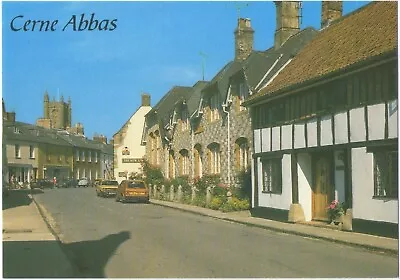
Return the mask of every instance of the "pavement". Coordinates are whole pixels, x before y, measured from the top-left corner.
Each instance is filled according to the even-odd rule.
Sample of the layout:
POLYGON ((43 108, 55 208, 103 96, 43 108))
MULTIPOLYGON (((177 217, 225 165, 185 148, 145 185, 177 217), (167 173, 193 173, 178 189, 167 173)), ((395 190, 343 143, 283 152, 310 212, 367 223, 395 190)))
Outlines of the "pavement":
POLYGON ((263 218, 252 217, 249 211, 244 211, 224 213, 223 212, 206 208, 189 205, 173 202, 150 199, 152 204, 176 209, 201 215, 223 220, 279 232, 313 238, 321 239, 356 247, 360 247, 375 251, 382 252, 398 256, 399 248, 399 243, 398 239, 377 236, 360 233, 339 230, 337 227, 321 227, 320 225, 292 223, 288 223, 271 220, 263 218))
POLYGON ((3 197, 3 213, 2 217, 3 227, 3 278, 67 278, 74 277, 75 271, 61 248, 60 243, 54 230, 50 226, 49 221, 45 219, 43 215, 51 217, 42 211, 46 211, 35 203, 29 190, 12 190, 8 197, 3 197))
MULTIPOLYGON (((76 270, 71 264, 61 247, 61 243, 58 237, 60 233, 55 223, 44 207, 34 200, 30 190, 11 191, 9 196, 3 199, 3 278, 11 278, 70 278, 76 276, 76 270)), ((151 204, 167 207, 227 221, 233 222, 274 231, 320 239, 368 249, 391 254, 398 255, 398 239, 388 238, 352 232, 339 231, 335 229, 319 227, 302 224, 285 223, 251 216, 249 211, 244 211, 227 213, 200 207, 172 202, 150 199, 151 204)), ((33 190, 39 193, 40 190, 33 190)))

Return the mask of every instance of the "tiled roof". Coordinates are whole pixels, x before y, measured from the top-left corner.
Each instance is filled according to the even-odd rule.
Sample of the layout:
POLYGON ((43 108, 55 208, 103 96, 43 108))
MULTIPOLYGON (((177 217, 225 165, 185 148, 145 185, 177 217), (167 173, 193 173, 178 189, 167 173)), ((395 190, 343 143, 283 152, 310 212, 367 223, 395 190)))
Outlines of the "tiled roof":
POLYGON ((248 99, 247 102, 257 99, 261 97, 313 79, 323 78, 327 74, 345 69, 350 66, 367 59, 376 56, 395 50, 398 44, 397 37, 397 1, 389 2, 373 2, 354 12, 334 22, 328 27, 324 29, 307 45, 299 53, 282 71, 273 81, 273 82, 248 99))
POLYGON ((206 81, 198 81, 193 87, 192 92, 190 95, 190 96, 187 101, 187 104, 189 115, 190 116, 198 109, 201 96, 201 92, 204 87, 207 86, 208 82, 206 81))

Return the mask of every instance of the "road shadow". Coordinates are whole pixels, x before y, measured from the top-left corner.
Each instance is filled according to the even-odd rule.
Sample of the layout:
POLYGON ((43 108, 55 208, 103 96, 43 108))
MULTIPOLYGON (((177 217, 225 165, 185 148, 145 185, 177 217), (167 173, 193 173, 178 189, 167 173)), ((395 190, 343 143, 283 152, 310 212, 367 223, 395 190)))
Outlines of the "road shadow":
POLYGON ((20 206, 24 206, 28 205, 32 203, 32 199, 27 195, 32 194, 39 194, 44 192, 40 189, 36 189, 32 190, 28 189, 26 190, 10 190, 7 195, 2 197, 2 210, 4 210, 20 206))
POLYGON ((104 268, 109 260, 114 254, 121 244, 130 239, 130 232, 126 231, 121 231, 121 232, 109 235, 99 240, 94 240, 77 242, 66 244, 62 244, 62 248, 76 268, 79 278, 105 278, 104 268))
POLYGON ((3 241, 3 278, 71 278, 75 276, 73 268, 66 257, 62 252, 58 241, 3 241))

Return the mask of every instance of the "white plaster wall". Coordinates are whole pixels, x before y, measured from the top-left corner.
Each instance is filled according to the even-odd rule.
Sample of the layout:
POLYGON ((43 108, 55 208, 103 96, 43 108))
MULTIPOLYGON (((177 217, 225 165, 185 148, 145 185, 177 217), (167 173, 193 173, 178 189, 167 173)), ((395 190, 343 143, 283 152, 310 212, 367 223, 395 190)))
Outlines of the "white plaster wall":
POLYGON ((398 137, 398 108, 397 99, 393 101, 388 103, 388 137, 390 138, 394 138, 398 137))
POLYGON ((260 134, 260 129, 256 129, 255 131, 254 129, 254 149, 255 153, 260 153, 261 151, 260 134))
POLYGON ((305 146, 305 130, 304 128, 305 124, 303 123, 297 123, 299 124, 294 124, 295 128, 294 129, 294 148, 304 148, 305 146))
POLYGON ((334 175, 335 195, 335 199, 336 199, 340 202, 344 202, 345 200, 345 170, 344 155, 345 157, 344 151, 336 151, 334 152, 335 164, 334 175))
POLYGON ((385 119, 385 104, 378 104, 370 106, 367 107, 368 115, 368 132, 369 140, 373 140, 384 139, 385 119))
POLYGON ((273 127, 272 130, 272 150, 275 151, 280 150, 280 140, 281 142, 280 135, 280 127, 273 127))
POLYGON ((353 217, 359 219, 389 222, 394 223, 398 223, 398 200, 389 200, 373 199, 374 191, 374 181, 373 158, 373 153, 367 153, 365 147, 357 148, 352 149, 352 177, 353 199, 353 217))
POLYGON ((299 200, 299 204, 302 205, 306 221, 311 221, 312 217, 312 168, 311 155, 304 153, 302 153, 297 155, 298 161, 298 180, 299 200))
POLYGON ((259 164, 259 181, 258 179, 259 184, 258 188, 259 192, 259 206, 273 208, 278 209, 289 210, 291 203, 292 199, 291 182, 291 160, 290 155, 283 155, 282 162, 282 194, 278 194, 262 193, 262 166, 263 165, 259 164))
POLYGON ((131 116, 124 139, 122 139, 120 146, 115 149, 115 152, 117 156, 117 163, 118 167, 114 169, 114 175, 118 182, 121 182, 124 178, 118 176, 118 173, 127 171, 128 173, 135 172, 140 172, 141 164, 139 163, 122 163, 122 158, 141 158, 145 156, 145 146, 141 146, 141 142, 145 117, 146 114, 151 110, 151 106, 142 106, 131 116), (127 146, 131 154, 127 155, 122 155, 122 149, 127 146))
POLYGON ((347 112, 341 112, 334 115, 334 119, 335 139, 335 144, 341 144, 348 143, 348 129, 347 112))
POLYGON ((317 132, 317 119, 316 118, 309 120, 307 123, 307 134, 308 147, 316 147, 318 143, 317 140, 318 133, 317 132))
POLYGON ((282 150, 289 149, 293 148, 292 147, 292 125, 284 125, 286 126, 282 126, 282 140, 281 138, 282 144, 282 150))
POLYGON ((364 141, 366 140, 365 121, 364 114, 364 108, 358 108, 350 110, 350 138, 351 142, 355 142, 364 141))
POLYGON ((271 128, 265 128, 263 129, 262 130, 262 142, 261 140, 262 148, 262 152, 267 152, 271 150, 271 140, 270 138, 271 128))
POLYGON ((321 137, 320 142, 321 146, 329 145, 333 145, 332 125, 332 120, 330 115, 328 115, 322 117, 320 123, 321 132, 320 137, 321 137))

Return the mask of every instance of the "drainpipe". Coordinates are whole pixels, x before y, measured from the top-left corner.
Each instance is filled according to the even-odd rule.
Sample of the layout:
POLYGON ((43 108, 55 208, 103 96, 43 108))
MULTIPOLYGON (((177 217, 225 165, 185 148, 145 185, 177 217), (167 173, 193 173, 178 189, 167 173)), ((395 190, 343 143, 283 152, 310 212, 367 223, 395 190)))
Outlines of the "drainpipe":
POLYGON ((230 113, 228 109, 227 111, 227 107, 230 105, 229 98, 230 100, 231 85, 230 85, 228 90, 227 99, 228 99, 227 103, 223 104, 222 103, 223 112, 227 114, 227 131, 228 157, 228 187, 230 187, 231 175, 231 161, 230 142, 230 113))

